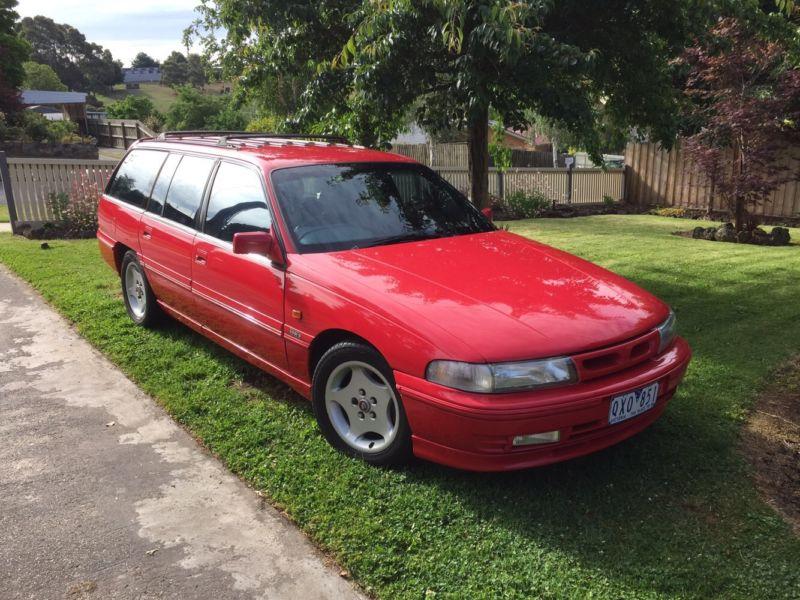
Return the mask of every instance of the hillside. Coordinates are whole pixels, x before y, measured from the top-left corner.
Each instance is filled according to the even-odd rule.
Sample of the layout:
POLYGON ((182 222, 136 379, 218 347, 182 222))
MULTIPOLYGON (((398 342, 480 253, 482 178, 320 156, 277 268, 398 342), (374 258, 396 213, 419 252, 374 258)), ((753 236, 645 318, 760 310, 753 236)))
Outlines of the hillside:
MULTIPOLYGON (((97 95, 98 99, 103 102, 105 106, 115 101, 122 99, 128 95, 143 95, 149 98, 159 112, 166 113, 177 97, 175 90, 170 87, 157 84, 141 84, 139 89, 126 90, 124 84, 119 84, 114 87, 114 91, 107 95, 97 95)), ((226 83, 215 83, 206 85, 203 91, 204 93, 218 95, 226 83)))

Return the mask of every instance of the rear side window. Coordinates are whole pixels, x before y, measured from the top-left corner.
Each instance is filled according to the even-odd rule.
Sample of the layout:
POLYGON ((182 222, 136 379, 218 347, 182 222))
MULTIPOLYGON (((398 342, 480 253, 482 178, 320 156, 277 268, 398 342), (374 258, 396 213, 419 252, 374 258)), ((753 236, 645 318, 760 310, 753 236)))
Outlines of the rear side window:
POLYGON ((234 234, 244 232, 267 231, 271 224, 271 218, 259 175, 253 170, 244 166, 222 162, 214 179, 206 214, 204 233, 225 241, 232 241, 234 234))
POLYGON ((175 171, 181 159, 181 155, 175 154, 170 154, 162 167, 154 186, 149 200, 147 206, 147 211, 160 215, 162 212, 164 201, 166 196, 175 171))
POLYGON ((208 178, 216 159, 202 157, 184 156, 180 162, 174 174, 166 197, 163 215, 166 218, 187 226, 193 226, 197 212, 202 202, 203 193, 208 178))
POLYGON ((109 186, 106 193, 115 198, 138 207, 143 208, 148 197, 157 173, 168 153, 160 151, 134 150, 127 155, 109 186))

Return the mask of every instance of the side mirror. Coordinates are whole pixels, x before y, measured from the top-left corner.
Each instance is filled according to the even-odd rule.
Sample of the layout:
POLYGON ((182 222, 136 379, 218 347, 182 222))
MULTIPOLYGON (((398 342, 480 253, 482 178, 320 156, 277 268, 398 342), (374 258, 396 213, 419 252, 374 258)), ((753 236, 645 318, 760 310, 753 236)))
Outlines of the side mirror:
POLYGON ((493 212, 491 207, 486 207, 481 210, 482 214, 490 221, 488 222, 493 222, 493 212))
POLYGON ((233 254, 255 254, 266 257, 276 264, 283 264, 284 260, 276 237, 271 229, 265 232, 245 232, 233 234, 233 254))

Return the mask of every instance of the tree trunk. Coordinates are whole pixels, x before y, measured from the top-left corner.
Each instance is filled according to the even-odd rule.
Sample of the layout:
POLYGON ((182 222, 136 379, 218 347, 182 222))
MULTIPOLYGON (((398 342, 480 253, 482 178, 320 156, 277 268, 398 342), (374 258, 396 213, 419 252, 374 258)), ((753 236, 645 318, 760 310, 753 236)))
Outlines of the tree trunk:
POLYGON ((488 114, 488 106, 478 111, 471 119, 468 125, 468 165, 470 178, 471 200, 479 208, 489 207, 488 179, 489 159, 489 144, 488 135, 489 131, 488 114))

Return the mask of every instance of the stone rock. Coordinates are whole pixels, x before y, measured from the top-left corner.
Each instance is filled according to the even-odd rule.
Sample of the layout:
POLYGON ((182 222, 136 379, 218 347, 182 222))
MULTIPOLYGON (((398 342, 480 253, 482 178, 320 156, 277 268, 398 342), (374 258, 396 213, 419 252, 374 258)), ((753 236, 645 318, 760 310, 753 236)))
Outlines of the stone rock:
POLYGON ((779 246, 788 245, 790 242, 790 235, 788 229, 781 227, 774 227, 770 235, 771 241, 773 245, 779 246))
POLYGON ((740 243, 750 243, 752 240, 752 233, 747 230, 742 230, 737 235, 737 241, 740 243))
POLYGON ((704 236, 705 229, 702 227, 697 226, 699 227, 695 227, 692 231, 692 238, 697 239, 702 239, 704 236))
POLYGON ((771 244, 772 240, 770 236, 767 232, 760 228, 754 228, 751 233, 751 243, 758 245, 767 245, 771 244))
POLYGON ((715 234, 715 238, 717 241, 730 242, 736 242, 736 233, 735 229, 731 223, 725 223, 716 229, 715 234))
POLYGON ((710 241, 714 241, 716 238, 716 234, 717 228, 715 227, 704 228, 703 238, 710 241))

